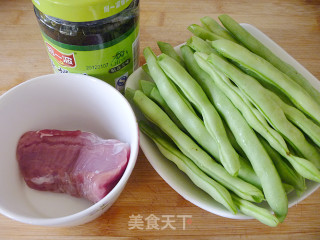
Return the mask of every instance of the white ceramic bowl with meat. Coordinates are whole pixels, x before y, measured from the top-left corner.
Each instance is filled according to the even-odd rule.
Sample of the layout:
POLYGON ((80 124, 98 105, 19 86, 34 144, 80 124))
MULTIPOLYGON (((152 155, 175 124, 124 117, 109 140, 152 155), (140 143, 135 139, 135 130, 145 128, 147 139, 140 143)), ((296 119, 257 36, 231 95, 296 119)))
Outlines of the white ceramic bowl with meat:
POLYGON ((139 148, 138 126, 135 115, 130 105, 121 93, 111 86, 104 82, 95 78, 78 74, 50 74, 29 80, 11 89, 0 97, 0 199, 0 213, 10 218, 24 223, 49 226, 69 226, 82 224, 91 221, 105 212, 118 198, 125 186, 135 165, 139 148))

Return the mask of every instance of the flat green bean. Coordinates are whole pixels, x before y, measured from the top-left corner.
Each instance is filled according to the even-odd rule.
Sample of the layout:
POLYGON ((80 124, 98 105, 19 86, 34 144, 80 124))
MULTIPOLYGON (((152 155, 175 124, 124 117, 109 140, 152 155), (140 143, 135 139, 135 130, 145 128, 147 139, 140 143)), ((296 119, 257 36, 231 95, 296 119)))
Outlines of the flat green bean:
MULTIPOLYGON (((245 158, 246 158, 246 154, 245 153, 236 140, 232 132, 225 121, 222 118, 224 125, 224 127, 226 131, 228 137, 231 143, 234 148, 239 154, 241 156, 245 158)), ((207 95, 210 101, 214 104, 214 103, 210 95, 211 94, 207 95)), ((203 89, 204 87, 200 84, 202 83, 198 83, 202 86, 203 89)), ((204 89, 205 93, 207 91, 204 89)), ((197 81, 199 82, 198 79, 197 81)))
MULTIPOLYGON (((202 70, 199 66, 194 58, 193 53, 194 53, 192 49, 189 45, 184 45, 180 47, 180 49, 181 53, 186 65, 186 68, 189 73, 200 85, 204 91, 211 103, 213 103, 212 99, 210 96, 210 90, 209 92, 207 87, 206 89, 206 80, 211 77, 207 75, 207 73, 202 70)), ((224 126, 228 137, 232 145, 237 152, 244 157, 246 156, 242 149, 241 148, 236 141, 232 133, 229 128, 225 123, 224 126)))
POLYGON ((240 167, 239 157, 236 151, 235 151, 228 138, 224 128, 223 123, 218 113, 214 107, 209 100, 199 84, 194 80, 186 70, 182 67, 172 58, 162 53, 158 58, 158 62, 161 67, 174 83, 177 84, 182 91, 191 103, 193 103, 202 115, 205 126, 210 134, 215 139, 218 144, 219 150, 220 160, 222 164, 230 174, 234 176, 238 174, 240 167))
POLYGON ((196 24, 191 24, 188 28, 188 30, 196 36, 199 37, 204 40, 209 40, 211 41, 219 39, 225 39, 219 35, 216 34, 196 24))
POLYGON ((139 122, 139 127, 141 131, 151 138, 155 143, 162 154, 169 160, 176 164, 177 167, 186 174, 194 184, 207 193, 214 199, 222 204, 227 208, 231 207, 231 211, 236 211, 235 207, 234 202, 236 202, 237 207, 243 211, 247 215, 255 218, 261 222, 269 226, 276 226, 280 221, 275 217, 268 211, 238 197, 234 194, 230 195, 228 191, 225 188, 202 172, 195 164, 169 141, 166 139, 160 136, 151 128, 144 122, 139 122))
POLYGON ((156 57, 152 51, 150 47, 146 47, 143 52, 146 59, 150 75, 153 80, 156 84, 161 94, 164 98, 168 105, 172 108, 172 104, 174 105, 179 103, 172 103, 172 101, 166 99, 170 99, 170 96, 176 96, 176 98, 183 101, 184 102, 179 105, 183 106, 187 106, 188 110, 195 114, 196 114, 191 104, 190 103, 183 95, 175 85, 171 82, 169 80, 165 75, 159 66, 156 62, 156 57), (149 65, 148 63, 149 61, 150 63, 149 65), (172 94, 174 95, 169 95, 172 94))
POLYGON ((194 50, 198 52, 202 52, 207 54, 216 53, 218 52, 212 47, 210 43, 196 36, 193 36, 187 40, 187 45, 191 47, 194 50))
MULTIPOLYGON (((319 182, 320 180, 320 173, 313 163, 309 161, 299 157, 295 156, 290 152, 281 136, 278 132, 271 128, 266 126, 256 115, 253 111, 251 107, 239 96, 240 89, 231 84, 230 80, 225 76, 221 74, 221 78, 224 81, 217 81, 216 83, 219 87, 228 97, 232 102, 241 112, 251 127, 254 129, 264 137, 274 149, 276 149, 282 156, 286 158, 297 172, 305 178, 319 182)), ((214 72, 218 70, 212 62, 207 61, 208 57, 206 54, 200 53, 194 53, 195 57, 200 67, 207 72, 210 76, 214 72)), ((246 76, 238 75, 236 74, 238 70, 231 65, 225 64, 227 65, 225 70, 236 71, 232 74, 235 79, 243 79, 246 84, 247 82, 246 76)), ((263 102, 258 104, 269 104, 270 100, 264 96, 260 101, 263 102)), ((271 107, 279 108, 273 101, 271 107)), ((258 97, 263 97, 262 93, 257 91, 258 97)), ((257 89, 253 88, 249 90, 254 91, 259 90, 259 85, 257 89)), ((275 114, 278 112, 274 112, 271 114, 275 114)), ((252 93, 253 97, 255 93, 252 93)), ((281 115, 284 115, 283 111, 281 115)))
MULTIPOLYGON (((278 88, 272 84, 266 81, 261 77, 257 74, 256 74, 245 67, 237 62, 233 61, 230 59, 228 60, 231 62, 240 69, 247 74, 253 77, 259 81, 262 86, 268 89, 273 92, 277 95, 287 104, 292 106, 293 104, 287 96, 278 88)), ((209 43, 212 44, 212 42, 209 43)))
POLYGON ((286 183, 292 186, 296 189, 300 191, 304 191, 306 188, 305 182, 303 178, 295 171, 282 159, 280 154, 276 151, 268 144, 266 140, 261 137, 259 139, 265 149, 273 161, 274 164, 281 178, 282 182, 286 183))
POLYGON ((203 150, 185 133, 181 131, 163 111, 158 105, 151 100, 140 90, 136 90, 133 99, 134 104, 140 109, 146 118, 157 126, 170 137, 180 150, 183 153, 189 158, 204 172, 224 186, 242 198, 251 201, 260 202, 264 199, 262 192, 258 188, 236 177, 230 175, 221 165, 217 163, 203 150))
POLYGON ((213 54, 208 57, 208 61, 214 66, 220 70, 236 83, 241 91, 253 104, 263 115, 271 125, 285 137, 287 141, 307 159, 311 161, 315 164, 317 164, 320 158, 320 155, 317 149, 311 144, 307 141, 301 131, 297 128, 290 122, 286 118, 284 113, 280 107, 274 101, 270 100, 267 90, 260 85, 258 81, 246 74, 218 56, 213 54))
POLYGON ((157 42, 159 49, 160 49, 162 53, 166 54, 171 57, 175 59, 181 66, 185 67, 185 65, 182 58, 180 56, 174 49, 172 45, 168 43, 160 41, 157 42))
POLYGON ((224 38, 233 41, 237 42, 236 41, 233 36, 216 21, 210 17, 209 16, 205 16, 200 19, 201 23, 203 24, 206 29, 224 38))
MULTIPOLYGON (((209 149, 207 153, 211 154, 218 162, 222 162, 220 160, 219 151, 215 139, 211 137, 207 131, 204 126, 201 127, 194 130, 199 132, 202 140, 198 143, 206 149, 209 149)), ((238 174, 238 177, 251 184, 252 184, 260 189, 262 189, 259 179, 252 168, 250 164, 244 158, 240 157, 239 159, 241 167, 238 174)), ((150 96, 146 95, 151 99, 157 103, 168 115, 177 126, 182 130, 186 132, 187 131, 180 121, 173 112, 168 106, 160 94, 156 86, 155 86, 150 93, 150 96)))
POLYGON ((288 184, 284 183, 282 183, 282 184, 284 188, 286 193, 288 194, 295 190, 296 189, 292 186, 288 184))
MULTIPOLYGON (((210 97, 210 93, 203 83, 204 82, 209 80, 208 77, 207 73, 204 72, 199 66, 194 57, 192 48, 190 46, 185 45, 180 48, 182 56, 186 65, 188 71, 198 82, 202 87, 211 102, 212 100, 210 97)), ((240 156, 239 159, 241 167, 240 168, 238 175, 238 177, 256 186, 260 189, 262 189, 262 187, 260 181, 258 177, 253 170, 251 165, 250 164, 247 160, 240 156)), ((213 156, 218 160, 218 149, 216 152, 213 156)), ((241 152, 245 156, 242 149, 238 151, 241 152)), ((229 135, 228 136, 232 144, 232 141, 229 135)), ((215 141, 213 138, 213 140, 212 145, 215 141)), ((232 134, 230 130, 229 130, 231 135, 232 134)), ((232 137, 234 138, 233 134, 232 137)), ((236 140, 233 141, 236 142, 236 140)), ((239 148, 241 148, 240 145, 239 148)))
MULTIPOLYGON (((204 125, 202 120, 193 112, 186 106, 185 101, 181 101, 181 96, 178 95, 176 91, 172 86, 173 85, 158 65, 156 58, 152 52, 150 48, 146 48, 144 53, 146 60, 151 67, 152 71, 153 77, 158 87, 161 94, 167 101, 166 101, 175 114, 191 136, 210 154, 214 157, 221 162, 219 154, 218 144, 216 143, 215 139, 211 137, 204 125)), ((256 186, 261 186, 259 182, 257 177, 253 171, 252 167, 240 158, 243 163, 241 168, 238 174, 243 179, 251 183, 256 186)))
POLYGON ((312 118, 320 124, 320 106, 301 86, 275 67, 270 63, 261 57, 253 53, 244 47, 238 44, 228 40, 222 39, 224 40, 213 41, 212 46, 222 55, 227 58, 231 59, 236 62, 266 81, 272 84, 284 93, 291 101, 297 107, 306 114, 312 118))
MULTIPOLYGON (((157 68, 155 56, 152 53, 150 49, 146 49, 146 58, 148 62, 151 62, 151 66, 154 66, 155 72, 154 76, 159 86, 162 90, 162 94, 167 100, 167 101, 174 113, 182 124, 187 130, 194 139, 212 156, 221 163, 219 152, 218 145, 215 139, 209 134, 202 121, 194 112, 190 111, 190 108, 186 105, 186 101, 182 100, 182 96, 177 93, 175 89, 160 68, 160 67, 157 68)), ((256 186, 261 187, 259 180, 250 165, 246 163, 244 159, 240 158, 239 160, 242 162, 242 166, 238 174, 240 178, 251 183, 256 186)))
POLYGON ((154 87, 156 87, 155 83, 151 81, 143 80, 139 80, 139 85, 141 90, 149 97, 150 97, 150 94, 154 87))
POLYGON ((209 177, 203 172, 185 155, 172 143, 166 139, 162 137, 144 122, 139 122, 139 129, 154 141, 158 148, 161 153, 169 160, 176 164, 177 167, 186 174, 195 185, 210 195, 215 200, 220 203, 233 213, 236 213, 237 211, 230 194, 226 188, 209 177))
POLYGON ((238 209, 246 215, 251 216, 255 218, 264 224, 269 225, 267 226, 275 227, 279 224, 279 220, 267 210, 263 208, 259 207, 254 204, 244 200, 232 194, 232 198, 238 209))
POLYGON ((168 115, 171 119, 181 130, 186 131, 184 127, 180 121, 176 116, 174 113, 167 104, 161 95, 154 82, 152 82, 144 80, 140 80, 139 83, 140 83, 140 87, 145 94, 151 99, 159 105, 168 115))
POLYGON ((227 14, 219 15, 219 19, 226 29, 227 29, 232 33, 234 37, 251 51, 260 56, 268 61, 295 81, 300 85, 316 100, 319 105, 320 103, 320 93, 311 85, 309 81, 302 76, 295 68, 281 59, 277 56, 269 49, 262 43, 253 36, 247 31, 238 23, 227 14))
MULTIPOLYGON (((249 126, 239 111, 214 83, 212 79, 211 85, 209 81, 207 87, 210 88, 212 98, 214 103, 220 114, 224 118, 239 144, 245 152, 253 167, 253 168, 260 180, 266 200, 281 222, 285 219, 288 209, 288 200, 280 178, 276 169, 272 161, 252 129, 249 126)), ((221 77, 217 73, 214 79, 221 77)))
POLYGON ((143 64, 141 68, 142 68, 144 72, 148 74, 150 77, 149 68, 148 70, 148 65, 147 64, 143 64))
POLYGON ((144 53, 146 60, 149 64, 148 65, 152 66, 151 70, 152 76, 162 97, 175 115, 189 133, 206 151, 220 161, 219 150, 215 140, 208 132, 204 125, 203 121, 198 117, 190 106, 187 101, 178 91, 173 83, 167 77, 162 70, 158 64, 156 58, 150 48, 145 48, 144 53))
MULTIPOLYGON (((305 116, 302 112, 295 108, 287 104, 273 92, 269 91, 268 93, 273 100, 279 105, 284 112, 287 118, 307 135, 308 135, 317 146, 320 147, 320 127, 311 120, 305 116)), ((320 168, 320 164, 316 163, 317 167, 320 168)))

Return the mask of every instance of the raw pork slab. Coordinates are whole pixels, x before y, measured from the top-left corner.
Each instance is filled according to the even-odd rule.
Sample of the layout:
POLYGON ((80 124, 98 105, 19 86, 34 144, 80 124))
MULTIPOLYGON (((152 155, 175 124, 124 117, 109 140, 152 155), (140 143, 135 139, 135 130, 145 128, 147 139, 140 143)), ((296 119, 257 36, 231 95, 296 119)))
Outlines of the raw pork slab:
POLYGON ((20 138, 17 148, 17 158, 22 176, 29 187, 37 190, 67 193, 73 196, 85 198, 93 202, 97 202, 107 195, 117 183, 121 177, 127 165, 130 153, 129 145, 114 139, 103 139, 92 133, 79 131, 65 131, 45 129, 45 130, 27 132, 20 138))

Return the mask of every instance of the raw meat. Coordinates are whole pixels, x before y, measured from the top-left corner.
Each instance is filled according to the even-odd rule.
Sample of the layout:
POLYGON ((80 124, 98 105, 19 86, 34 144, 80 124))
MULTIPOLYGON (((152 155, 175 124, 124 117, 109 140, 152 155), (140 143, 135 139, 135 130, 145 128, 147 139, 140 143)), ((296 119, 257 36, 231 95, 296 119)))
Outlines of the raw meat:
POLYGON ((103 139, 92 133, 79 131, 65 131, 45 129, 45 130, 27 132, 20 138, 17 148, 17 158, 20 170, 25 181, 29 187, 37 190, 67 193, 73 196, 85 198, 93 202, 97 202, 109 193, 117 183, 121 177, 127 165, 130 153, 129 145, 114 139, 103 139))

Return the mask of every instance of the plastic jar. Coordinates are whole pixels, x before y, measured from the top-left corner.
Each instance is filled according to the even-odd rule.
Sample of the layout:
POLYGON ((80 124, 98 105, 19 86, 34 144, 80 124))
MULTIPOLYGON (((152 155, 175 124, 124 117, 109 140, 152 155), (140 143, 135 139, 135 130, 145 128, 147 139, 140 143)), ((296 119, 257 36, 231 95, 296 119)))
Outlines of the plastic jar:
POLYGON ((128 77, 139 65, 139 0, 46 0, 32 0, 34 5, 34 9, 51 63, 56 73, 77 73, 90 75, 103 80, 117 88, 119 91, 123 91, 125 83, 128 77))

